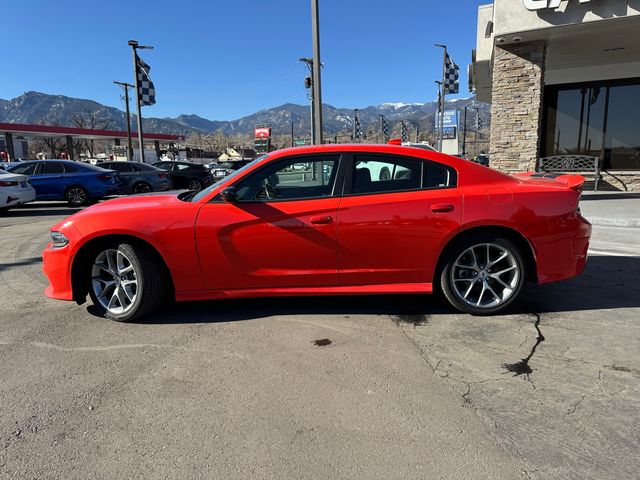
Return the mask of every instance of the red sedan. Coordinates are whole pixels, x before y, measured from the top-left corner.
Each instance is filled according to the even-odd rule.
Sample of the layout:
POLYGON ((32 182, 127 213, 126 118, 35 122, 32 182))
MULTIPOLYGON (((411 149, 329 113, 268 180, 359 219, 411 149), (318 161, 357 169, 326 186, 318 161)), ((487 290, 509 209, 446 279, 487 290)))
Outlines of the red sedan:
POLYGON ((473 314, 494 314, 513 304, 525 282, 547 283, 574 277, 585 268, 591 225, 580 215, 579 202, 584 179, 577 175, 522 174, 510 176, 471 162, 423 149, 385 145, 330 145, 277 151, 260 158, 201 192, 164 193, 113 199, 86 209, 52 226, 51 241, 43 253, 45 271, 50 283, 45 293, 49 297, 83 303, 88 294, 99 311, 113 320, 126 321, 148 314, 168 299, 183 301, 268 296, 364 294, 425 294, 440 289, 455 308, 473 314))

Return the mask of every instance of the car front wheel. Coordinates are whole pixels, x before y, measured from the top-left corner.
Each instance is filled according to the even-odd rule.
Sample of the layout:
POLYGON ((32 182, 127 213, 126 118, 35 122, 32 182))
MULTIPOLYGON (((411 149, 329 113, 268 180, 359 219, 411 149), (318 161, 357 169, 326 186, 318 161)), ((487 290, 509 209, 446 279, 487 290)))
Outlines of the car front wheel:
POLYGON ((164 273, 159 261, 152 251, 147 247, 125 243, 103 247, 94 255, 90 270, 90 286, 89 291, 92 301, 100 314, 110 319, 122 322, 130 321, 143 316, 151 312, 160 305, 165 292, 164 273))
POLYGON ((445 265, 441 273, 440 280, 443 293, 449 302, 458 310, 475 315, 491 315, 501 312, 514 302, 519 295, 527 278, 526 265, 522 252, 513 242, 505 238, 488 236, 471 238, 458 243, 448 252, 445 265))

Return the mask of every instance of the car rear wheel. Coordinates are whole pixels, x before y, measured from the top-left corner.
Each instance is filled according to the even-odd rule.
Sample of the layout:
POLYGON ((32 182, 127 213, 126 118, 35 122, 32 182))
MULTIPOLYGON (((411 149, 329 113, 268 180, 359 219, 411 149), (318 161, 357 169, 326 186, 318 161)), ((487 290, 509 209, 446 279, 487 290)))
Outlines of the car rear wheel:
POLYGON ((66 191, 65 198, 69 205, 76 207, 86 205, 89 201, 89 195, 86 189, 81 186, 76 185, 69 187, 66 191))
POLYGON ((133 192, 137 194, 153 192, 152 188, 149 184, 142 182, 135 184, 133 188, 133 192))
POLYGON ((506 238, 485 236, 481 237, 469 238, 457 244, 448 252, 446 262, 440 277, 442 291, 449 302, 458 310, 475 315, 491 315, 501 312, 514 302, 519 295, 526 280, 526 263, 520 249, 512 242, 506 238))
POLYGON ((89 272, 91 285, 89 289, 90 296, 95 306, 102 315, 113 320, 123 322, 130 321, 143 316, 151 312, 160 305, 165 290, 164 273, 159 261, 152 251, 147 247, 125 243, 100 248, 95 255, 89 272))
POLYGON ((197 179, 190 179, 187 185, 187 189, 191 191, 200 191, 202 188, 202 183, 197 179))

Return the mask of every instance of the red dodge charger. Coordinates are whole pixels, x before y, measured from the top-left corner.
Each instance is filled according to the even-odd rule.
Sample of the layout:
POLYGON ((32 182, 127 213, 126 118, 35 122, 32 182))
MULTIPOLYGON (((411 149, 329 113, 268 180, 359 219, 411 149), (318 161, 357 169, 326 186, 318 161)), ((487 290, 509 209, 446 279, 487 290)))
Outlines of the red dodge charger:
POLYGON ((585 268, 591 225, 580 215, 579 202, 584 180, 580 175, 519 174, 511 176, 468 161, 419 148, 385 145, 332 145, 282 150, 263 156, 203 191, 140 195, 110 200, 83 210, 51 228, 51 241, 43 253, 45 273, 50 283, 45 293, 49 297, 83 303, 88 293, 99 312, 114 320, 127 321, 147 315, 169 298, 182 301, 268 296, 366 294, 424 294, 439 289, 455 308, 475 315, 495 314, 512 304, 527 281, 545 283, 575 277, 585 268))

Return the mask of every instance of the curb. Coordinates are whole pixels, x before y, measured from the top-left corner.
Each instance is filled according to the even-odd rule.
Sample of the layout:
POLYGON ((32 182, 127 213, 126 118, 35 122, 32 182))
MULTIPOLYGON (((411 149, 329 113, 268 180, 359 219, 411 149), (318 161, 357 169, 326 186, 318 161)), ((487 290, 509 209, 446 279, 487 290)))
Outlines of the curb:
POLYGON ((640 219, 615 218, 607 217, 593 217, 587 216, 585 217, 592 225, 601 226, 626 227, 629 228, 640 228, 640 219))

